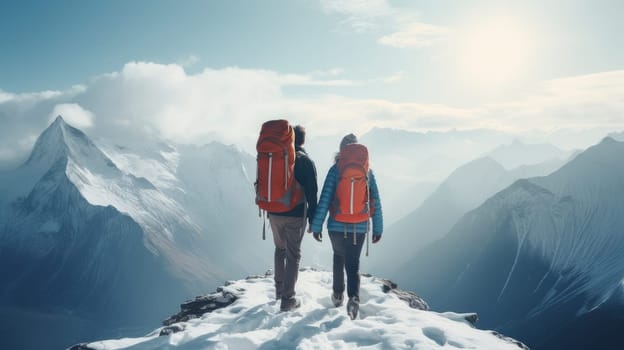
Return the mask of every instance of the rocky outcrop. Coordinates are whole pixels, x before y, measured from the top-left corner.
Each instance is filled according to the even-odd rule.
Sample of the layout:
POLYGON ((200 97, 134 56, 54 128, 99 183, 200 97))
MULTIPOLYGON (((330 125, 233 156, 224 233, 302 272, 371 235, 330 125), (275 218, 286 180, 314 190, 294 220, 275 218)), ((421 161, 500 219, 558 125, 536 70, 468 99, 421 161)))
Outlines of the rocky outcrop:
MULTIPOLYGON (((410 308, 418 309, 419 310, 428 311, 429 307, 427 303, 421 298, 413 292, 399 289, 397 284, 389 280, 385 279, 380 279, 382 285, 382 289, 384 293, 388 293, 395 294, 399 299, 404 301, 408 304, 410 308)), ((365 276, 370 276, 369 274, 365 276)))
MULTIPOLYGON (((226 288, 235 282, 231 281, 226 281, 224 287, 218 287, 215 293, 202 296, 198 296, 191 300, 185 302, 180 305, 181 311, 174 315, 163 321, 163 326, 165 326, 161 331, 160 335, 166 335, 184 330, 184 326, 171 326, 180 322, 185 322, 191 319, 201 317, 204 313, 209 313, 228 306, 235 302, 238 298, 238 294, 246 291, 240 288, 236 289, 226 288)), ((258 279, 265 278, 272 275, 272 271, 270 270, 263 275, 255 275, 246 277, 246 280, 258 279)))
MULTIPOLYGON (((204 296, 199 296, 192 300, 187 301, 180 305, 181 311, 162 322, 164 326, 170 326, 179 322, 184 322, 194 318, 198 318, 202 315, 228 306, 239 298, 232 291, 226 290, 222 287, 219 287, 216 293, 204 296)), ((161 331, 161 335, 166 335, 180 330, 173 327, 166 327, 161 331)))
POLYGON ((490 331, 493 335, 509 343, 515 344, 517 346, 521 349, 524 350, 531 350, 528 346, 521 342, 517 340, 510 337, 505 336, 495 331, 490 331))

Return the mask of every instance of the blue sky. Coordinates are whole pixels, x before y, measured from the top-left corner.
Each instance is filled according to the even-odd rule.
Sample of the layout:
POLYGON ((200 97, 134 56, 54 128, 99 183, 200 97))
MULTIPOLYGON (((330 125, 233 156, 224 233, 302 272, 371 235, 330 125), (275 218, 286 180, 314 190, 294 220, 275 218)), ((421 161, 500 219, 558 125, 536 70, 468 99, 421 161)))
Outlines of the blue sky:
POLYGON ((375 126, 423 130, 458 128, 510 128, 514 130, 601 127, 622 128, 623 124, 621 95, 624 64, 624 24, 620 17, 624 10, 624 2, 615 0, 475 1, 306 0, 214 1, 5 1, 0 4, 0 119, 7 128, 0 135, 0 160, 17 156, 30 146, 34 136, 56 111, 68 111, 81 127, 100 133, 124 123, 138 123, 150 132, 166 138, 196 142, 212 137, 236 143, 228 131, 218 128, 223 120, 235 121, 250 135, 255 129, 243 125, 269 118, 271 114, 295 114, 303 122, 337 133, 355 123, 359 132, 375 126), (108 88, 127 93, 112 101, 108 88), (142 105, 154 102, 156 97, 162 104, 149 109, 142 105), (192 98, 188 95, 201 95, 198 90, 214 95, 192 98))
MULTIPOLYGON (((444 60, 446 42, 433 47, 401 49, 377 43, 379 38, 400 30, 401 25, 395 17, 412 13, 410 21, 462 29, 471 21, 483 22, 502 14, 517 18, 526 29, 536 31, 536 61, 525 74, 531 78, 543 80, 619 69, 624 63, 623 21, 619 17, 624 11, 624 3, 616 0, 586 1, 571 0, 529 1, 397 1, 386 3, 402 15, 364 14, 360 20, 346 6, 344 11, 326 9, 321 1, 306 0, 278 1, 27 1, 5 2, 0 13, 1 46, 0 89, 15 93, 53 89, 63 89, 97 75, 118 70, 129 61, 143 61, 165 63, 184 62, 190 55, 198 58, 197 64, 187 70, 192 73, 204 67, 219 68, 234 66, 244 68, 267 69, 285 73, 301 73, 342 67, 346 78, 360 80, 375 79, 403 72, 404 82, 391 89, 357 88, 344 93, 391 98, 437 100, 441 90, 451 85, 445 71, 454 70, 453 64, 444 60), (407 92, 405 87, 417 88, 415 92, 407 92)), ((375 3, 384 1, 361 1, 375 10, 375 3)), ((462 96, 448 96, 459 100, 462 96)), ((332 1, 337 4, 349 1, 332 1)))

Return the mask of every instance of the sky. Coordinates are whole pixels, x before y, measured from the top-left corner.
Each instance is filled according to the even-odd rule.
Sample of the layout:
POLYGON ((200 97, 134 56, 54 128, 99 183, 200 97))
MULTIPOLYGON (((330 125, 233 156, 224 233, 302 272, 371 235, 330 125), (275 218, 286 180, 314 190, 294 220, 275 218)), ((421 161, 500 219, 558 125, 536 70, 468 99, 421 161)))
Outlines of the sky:
POLYGON ((262 121, 282 117, 305 125, 311 135, 339 135, 353 131, 361 134, 376 126, 418 131, 487 128, 525 134, 537 130, 551 132, 561 129, 602 129, 617 131, 624 128, 624 48, 623 2, 618 0, 434 1, 381 0, 149 1, 1 1, 0 7, 0 162, 16 162, 26 156, 37 136, 57 114, 94 137, 115 138, 120 143, 147 138, 199 144, 216 140, 252 148, 262 121))

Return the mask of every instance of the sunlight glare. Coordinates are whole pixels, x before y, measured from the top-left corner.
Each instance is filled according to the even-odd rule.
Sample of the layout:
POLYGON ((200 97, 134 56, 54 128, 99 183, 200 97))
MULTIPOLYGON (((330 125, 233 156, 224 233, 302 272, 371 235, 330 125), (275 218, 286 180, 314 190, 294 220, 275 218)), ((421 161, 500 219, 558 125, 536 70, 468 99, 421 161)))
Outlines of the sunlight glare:
POLYGON ((500 85, 518 78, 527 67, 534 49, 533 39, 526 28, 519 23, 503 19, 494 22, 482 23, 473 26, 464 32, 459 58, 461 67, 469 81, 477 84, 494 85, 500 85))

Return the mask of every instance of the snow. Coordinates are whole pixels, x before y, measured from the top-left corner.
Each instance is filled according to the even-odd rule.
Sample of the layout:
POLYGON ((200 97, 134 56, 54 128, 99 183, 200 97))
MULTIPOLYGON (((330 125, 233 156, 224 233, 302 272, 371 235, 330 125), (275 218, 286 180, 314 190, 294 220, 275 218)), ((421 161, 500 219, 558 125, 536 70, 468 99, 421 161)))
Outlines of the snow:
MULTIPOLYGON (((50 206, 68 205, 65 211, 66 219, 78 225, 91 217, 83 213, 93 213, 104 207, 111 207, 140 226, 142 244, 154 258, 163 263, 164 270, 158 272, 165 276, 170 276, 183 281, 178 289, 192 295, 213 287, 226 276, 248 274, 258 266, 266 266, 272 261, 269 243, 261 246, 247 238, 260 236, 261 223, 258 218, 249 168, 255 171, 255 159, 235 147, 214 143, 199 147, 144 142, 130 147, 107 144, 105 139, 94 143, 86 134, 66 123, 59 116, 38 138, 28 160, 17 169, 0 172, 0 227, 12 227, 16 232, 9 237, 10 230, 0 230, 0 239, 10 240, 10 250, 23 249, 37 259, 43 259, 53 249, 73 250, 74 246, 69 246, 59 239, 66 231, 61 219, 47 214, 50 206), (50 203, 49 198, 54 194, 65 196, 68 201, 50 203), (15 219, 25 212, 18 209, 28 204, 28 216, 23 219, 15 219), (75 208, 73 201, 85 199, 85 203, 75 208)), ((104 261, 94 260, 84 264, 85 275, 99 276, 96 268, 89 272, 92 266, 105 266, 116 256, 104 251, 111 245, 102 237, 93 241, 97 255, 104 261)), ((114 244, 125 244, 118 241, 119 237, 131 241, 136 233, 131 226, 118 229, 119 236, 114 244)), ((98 237, 100 227, 75 233, 71 240, 92 235, 98 237)), ((71 268, 63 265, 58 268, 71 268)))
MULTIPOLYGON (((28 163, 40 162, 49 165, 51 153, 54 163, 59 159, 68 160, 64 171, 68 178, 78 189, 82 195, 90 204, 98 206, 112 206, 121 212, 130 216, 143 227, 146 233, 146 245, 154 254, 163 253, 170 259, 179 254, 174 251, 172 242, 179 241, 181 237, 174 237, 174 232, 178 235, 198 235, 200 230, 197 224, 192 221, 182 206, 153 185, 148 179, 124 172, 81 131, 65 123, 60 116, 39 138, 28 163)), ((156 168, 152 167, 148 171, 156 168)))
POLYGON ((104 140, 100 146, 102 150, 123 172, 145 178, 159 189, 166 191, 182 191, 180 182, 176 176, 176 172, 179 162, 180 154, 176 149, 168 145, 164 145, 164 149, 160 150, 157 146, 146 150, 134 149, 118 146, 107 146, 104 140))
POLYGON ((432 349, 455 348, 492 349, 520 349, 517 345, 488 331, 476 329, 460 314, 423 311, 410 308, 394 294, 382 292, 380 279, 362 276, 360 314, 356 320, 350 320, 344 307, 335 308, 330 301, 332 274, 326 271, 319 271, 307 268, 300 271, 296 296, 302 300, 302 306, 293 312, 279 312, 279 302, 274 300, 273 276, 262 277, 236 281, 223 288, 239 297, 232 305, 179 324, 184 330, 160 337, 160 328, 143 337, 98 341, 86 345, 90 348, 101 350, 126 349, 332 349, 432 349))

